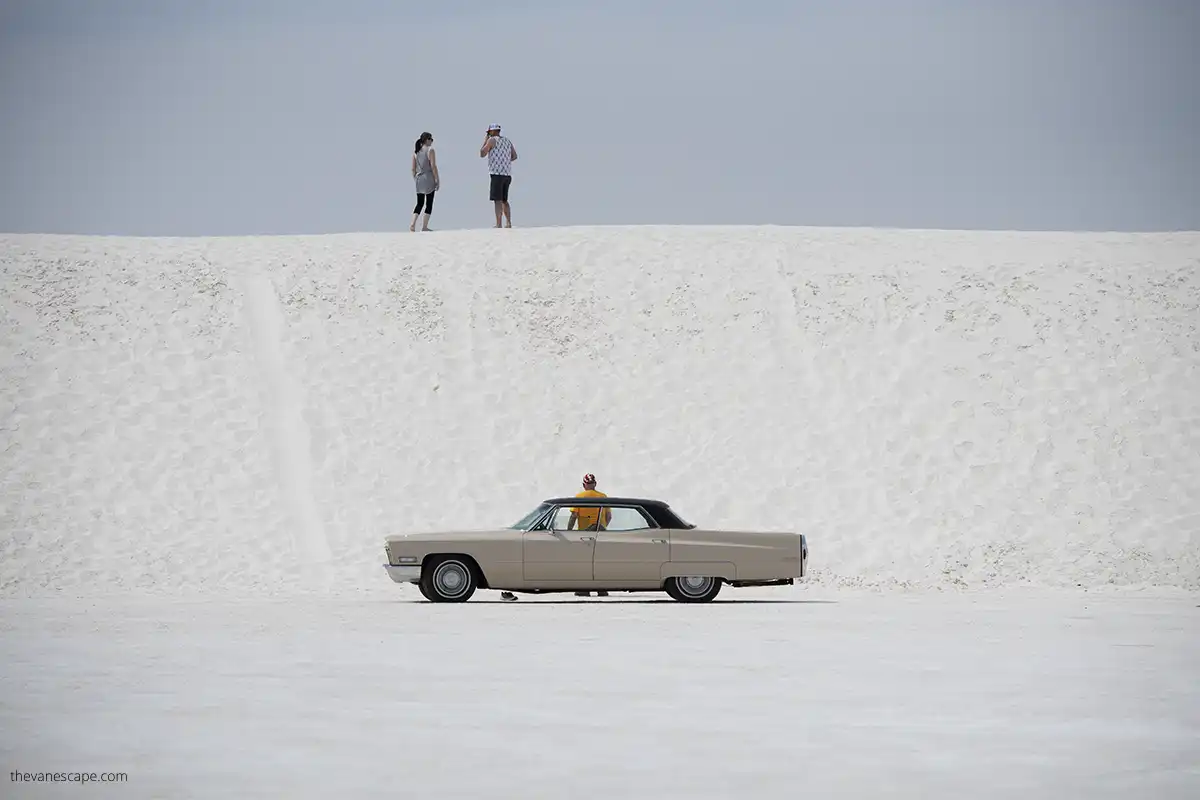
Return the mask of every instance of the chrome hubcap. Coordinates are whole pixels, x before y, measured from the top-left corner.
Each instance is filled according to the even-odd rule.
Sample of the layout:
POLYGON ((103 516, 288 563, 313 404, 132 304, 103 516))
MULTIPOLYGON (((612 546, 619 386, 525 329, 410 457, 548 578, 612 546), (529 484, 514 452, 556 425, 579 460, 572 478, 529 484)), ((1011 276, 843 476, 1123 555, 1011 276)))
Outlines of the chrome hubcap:
POLYGON ((434 576, 434 584, 438 592, 445 597, 452 598, 460 596, 465 592, 469 585, 469 578, 463 565, 456 562, 447 562, 438 567, 434 576))
POLYGON ((677 579, 677 585, 682 593, 689 596, 700 596, 710 591, 714 581, 712 577, 702 577, 690 576, 677 579))

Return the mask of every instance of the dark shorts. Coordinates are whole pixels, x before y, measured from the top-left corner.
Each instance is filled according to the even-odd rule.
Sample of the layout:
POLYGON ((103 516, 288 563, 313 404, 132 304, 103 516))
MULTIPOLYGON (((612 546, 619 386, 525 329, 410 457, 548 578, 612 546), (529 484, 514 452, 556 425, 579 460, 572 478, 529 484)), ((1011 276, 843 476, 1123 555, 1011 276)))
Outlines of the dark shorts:
POLYGON ((490 177, 490 201, 508 202, 509 189, 512 179, 512 175, 502 175, 492 174, 490 177))

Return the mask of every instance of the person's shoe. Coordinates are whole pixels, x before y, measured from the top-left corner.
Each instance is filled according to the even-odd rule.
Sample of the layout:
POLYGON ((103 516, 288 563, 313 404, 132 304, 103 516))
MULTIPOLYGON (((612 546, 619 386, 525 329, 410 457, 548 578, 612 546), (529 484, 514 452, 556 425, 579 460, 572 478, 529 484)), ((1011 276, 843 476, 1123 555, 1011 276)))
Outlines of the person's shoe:
POLYGON ((596 595, 599 597, 606 597, 610 594, 606 591, 597 591, 596 595))
POLYGON ((505 591, 501 593, 501 597, 502 601, 515 601, 518 599, 513 592, 505 591))
POLYGON ((583 597, 588 597, 592 594, 587 591, 576 591, 574 596, 583 597))

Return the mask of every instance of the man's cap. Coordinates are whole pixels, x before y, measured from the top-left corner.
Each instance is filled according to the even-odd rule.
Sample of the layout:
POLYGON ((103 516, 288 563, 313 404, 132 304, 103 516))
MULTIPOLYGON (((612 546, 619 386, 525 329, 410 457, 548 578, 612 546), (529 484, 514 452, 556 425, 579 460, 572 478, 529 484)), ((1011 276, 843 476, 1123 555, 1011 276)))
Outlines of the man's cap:
POLYGON ((488 128, 489 132, 494 130, 497 131, 501 130, 501 125, 497 123, 492 123, 488 128))

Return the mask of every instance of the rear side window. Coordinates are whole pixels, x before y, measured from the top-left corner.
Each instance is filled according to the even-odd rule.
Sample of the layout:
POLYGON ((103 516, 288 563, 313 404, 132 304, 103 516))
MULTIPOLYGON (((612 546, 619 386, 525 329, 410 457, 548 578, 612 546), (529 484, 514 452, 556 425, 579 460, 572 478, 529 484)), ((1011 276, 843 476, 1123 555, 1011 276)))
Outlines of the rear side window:
POLYGON ((651 521, 636 507, 618 507, 610 508, 612 514, 611 519, 606 528, 609 531, 630 531, 643 530, 655 527, 651 521))

